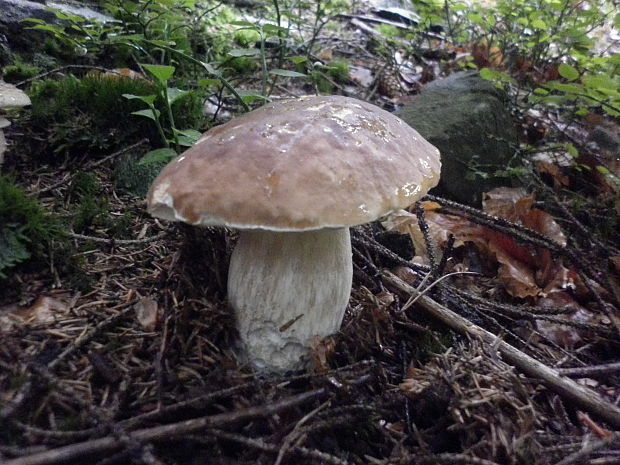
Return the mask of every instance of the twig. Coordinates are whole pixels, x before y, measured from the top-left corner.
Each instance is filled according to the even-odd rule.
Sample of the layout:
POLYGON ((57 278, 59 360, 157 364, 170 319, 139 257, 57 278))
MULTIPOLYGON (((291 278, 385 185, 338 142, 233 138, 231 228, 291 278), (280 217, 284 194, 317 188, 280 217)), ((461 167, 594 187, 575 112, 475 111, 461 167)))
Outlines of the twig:
MULTIPOLYGON (((139 442, 158 441, 164 441, 185 436, 209 428, 217 428, 258 418, 265 418, 307 402, 325 397, 330 393, 327 388, 319 388, 274 402, 269 404, 257 406, 231 412, 197 418, 170 424, 138 430, 128 434, 129 438, 133 439, 139 442)), ((49 450, 44 452, 5 461, 2 465, 45 465, 65 462, 70 463, 78 463, 81 458, 94 454, 113 453, 124 447, 125 442, 116 437, 109 436, 105 437, 49 450)))
POLYGON ((568 465, 581 464, 585 463, 584 459, 594 452, 595 452, 613 443, 618 441, 620 439, 620 435, 616 434, 610 438, 593 442, 585 446, 578 451, 564 458, 559 462, 554 465, 568 465))
POLYGON ((160 233, 154 236, 148 237, 141 239, 128 239, 130 240, 116 239, 101 238, 70 232, 69 231, 68 236, 74 239, 101 243, 121 245, 125 245, 142 244, 150 242, 156 241, 163 238, 167 234, 164 232, 160 233))
POLYGON ((99 322, 96 326, 91 328, 90 330, 83 333, 78 337, 64 350, 60 354, 47 364, 47 368, 51 370, 57 366, 61 361, 81 347, 89 341, 103 329, 108 327, 131 310, 132 310, 132 306, 136 300, 121 304, 120 308, 126 307, 118 313, 110 316, 99 322))
MULTIPOLYGON (((512 364, 528 375, 539 379, 552 390, 564 398, 573 402, 581 408, 602 419, 616 428, 620 428, 620 408, 601 397, 598 393, 578 384, 571 379, 563 377, 555 370, 515 348, 488 331, 472 323, 467 319, 443 306, 426 296, 421 296, 418 302, 421 308, 457 332, 483 340, 501 353, 505 360, 512 364)), ((418 293, 415 289, 388 271, 384 271, 384 280, 398 289, 411 294, 418 293)))
POLYGON ((329 401, 322 404, 318 407, 307 414, 297 422, 292 431, 285 437, 282 445, 279 450, 275 465, 280 465, 285 456, 289 450, 294 449, 299 438, 303 439, 307 436, 301 430, 302 426, 320 411, 329 405, 329 401))
POLYGON ((108 73, 114 74, 121 75, 121 73, 117 71, 108 69, 104 67, 88 65, 65 65, 34 76, 30 78, 26 79, 15 84, 16 87, 19 87, 28 83, 49 75, 68 69, 81 69, 96 70, 108 73))
MULTIPOLYGON (((276 454, 279 450, 279 447, 264 442, 263 440, 250 438, 237 434, 214 429, 207 432, 216 437, 234 442, 263 451, 276 454)), ((322 464, 339 465, 347 465, 349 462, 340 459, 330 454, 320 451, 303 447, 296 447, 294 451, 305 457, 316 461, 322 464)))
MULTIPOLYGON (((144 138, 137 142, 121 149, 103 158, 85 166, 84 168, 91 169, 96 167, 104 163, 125 153, 135 149, 149 142, 148 139, 144 138)), ((30 192, 29 195, 39 195, 43 193, 48 192, 67 183, 84 170, 79 171, 76 171, 72 174, 66 176, 61 180, 49 186, 37 191, 30 192)))
POLYGON ((88 168, 94 168, 103 164, 108 161, 121 155, 125 153, 133 150, 139 147, 148 143, 150 139, 144 138, 139 141, 133 144, 123 148, 109 155, 86 166, 88 168))
POLYGON ((446 464, 450 465, 455 464, 482 465, 500 465, 496 462, 463 454, 451 453, 441 453, 443 454, 438 454, 419 456, 412 457, 412 463, 419 464, 446 464))
POLYGON ((559 374, 565 376, 578 378, 583 377, 593 377, 605 375, 605 376, 610 374, 620 372, 620 362, 611 363, 591 366, 568 368, 562 368, 556 369, 559 374))

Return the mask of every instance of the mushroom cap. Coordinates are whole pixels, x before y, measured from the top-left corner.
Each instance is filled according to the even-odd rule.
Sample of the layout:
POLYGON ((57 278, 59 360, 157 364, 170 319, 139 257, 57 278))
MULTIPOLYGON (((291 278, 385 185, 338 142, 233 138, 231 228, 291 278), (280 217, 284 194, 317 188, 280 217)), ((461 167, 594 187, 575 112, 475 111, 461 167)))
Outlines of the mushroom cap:
POLYGON ((189 149, 168 164, 152 184, 147 199, 149 212, 154 216, 170 220, 180 220, 191 224, 280 231, 298 231, 352 226, 372 221, 389 212, 412 204, 438 183, 441 165, 439 151, 402 120, 377 106, 356 99, 339 96, 317 96, 300 98, 269 104, 209 130, 189 149))
POLYGON ((6 128, 7 127, 11 124, 9 120, 1 116, 0 117, 0 129, 6 128))
POLYGON ((27 94, 22 91, 16 87, 12 85, 0 80, 0 108, 22 107, 26 106, 31 105, 31 101, 27 94))

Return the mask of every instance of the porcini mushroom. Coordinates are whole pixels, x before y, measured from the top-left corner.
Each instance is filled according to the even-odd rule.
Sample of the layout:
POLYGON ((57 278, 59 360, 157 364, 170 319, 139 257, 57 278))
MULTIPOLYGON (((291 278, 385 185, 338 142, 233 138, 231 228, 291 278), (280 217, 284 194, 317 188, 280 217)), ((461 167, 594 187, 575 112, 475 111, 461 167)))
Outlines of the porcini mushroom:
MULTIPOLYGON (((30 97, 22 91, 16 87, 1 80, 0 81, 0 109, 5 109, 9 108, 26 106, 31 104, 30 97)), ((4 136, 3 129, 9 126, 10 124, 9 120, 2 116, 0 116, 0 166, 2 165, 4 157, 4 153, 7 147, 6 141, 4 136)))
POLYGON ((352 260, 349 227, 372 221, 393 210, 407 207, 438 183, 440 170, 439 151, 399 118, 369 103, 341 96, 317 96, 271 103, 206 132, 195 145, 166 166, 151 186, 148 196, 148 210, 154 216, 169 220, 178 220, 195 225, 224 226, 239 229, 239 240, 231 258, 228 279, 228 299, 235 313, 246 356, 256 368, 277 371, 301 368, 306 361, 312 340, 338 332, 348 301, 352 283, 352 260))

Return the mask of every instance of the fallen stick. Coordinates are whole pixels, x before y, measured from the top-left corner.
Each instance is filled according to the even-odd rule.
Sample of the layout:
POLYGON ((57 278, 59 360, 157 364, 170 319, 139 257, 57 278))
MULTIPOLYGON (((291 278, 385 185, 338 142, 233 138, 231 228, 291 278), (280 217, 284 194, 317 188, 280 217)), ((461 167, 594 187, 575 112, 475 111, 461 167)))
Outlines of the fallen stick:
POLYGON ((605 421, 615 428, 620 429, 620 408, 603 398, 597 393, 577 383, 571 379, 560 375, 558 371, 549 367, 502 340, 490 332, 472 323, 468 320, 438 303, 426 296, 422 295, 413 287, 409 285, 388 271, 384 271, 383 277, 384 281, 399 290, 412 295, 420 295, 416 303, 428 313, 459 333, 464 334, 478 338, 495 348, 502 356, 504 360, 513 365, 529 376, 540 379, 542 383, 565 399, 573 402, 580 408, 605 421))
MULTIPOLYGON (((327 388, 321 388, 286 398, 267 405, 251 407, 241 410, 193 419, 175 423, 137 430, 127 434, 130 439, 140 442, 167 440, 197 432, 209 428, 216 428, 257 418, 264 418, 279 412, 325 396, 330 392, 327 388)), ((79 459, 90 455, 116 452, 125 446, 126 441, 112 436, 100 438, 73 444, 1 462, 2 465, 48 465, 58 463, 79 463, 79 459)))

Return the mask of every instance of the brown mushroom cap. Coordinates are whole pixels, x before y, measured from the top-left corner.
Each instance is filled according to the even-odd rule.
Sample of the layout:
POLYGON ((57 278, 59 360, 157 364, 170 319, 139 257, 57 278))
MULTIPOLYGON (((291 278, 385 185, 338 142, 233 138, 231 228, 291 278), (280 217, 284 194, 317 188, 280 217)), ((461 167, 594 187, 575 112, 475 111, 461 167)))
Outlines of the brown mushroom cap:
POLYGON ((306 97, 269 104, 206 132, 195 145, 167 165, 151 186, 148 196, 148 210, 153 216, 200 225, 220 225, 244 229, 258 229, 282 231, 297 231, 351 226, 372 221, 393 210, 406 207, 420 198, 438 182, 440 173, 439 151, 399 118, 369 103, 341 96, 306 97))
POLYGON ((27 94, 22 91, 16 87, 12 85, 0 80, 0 108, 24 107, 25 106, 31 105, 31 101, 27 94))

